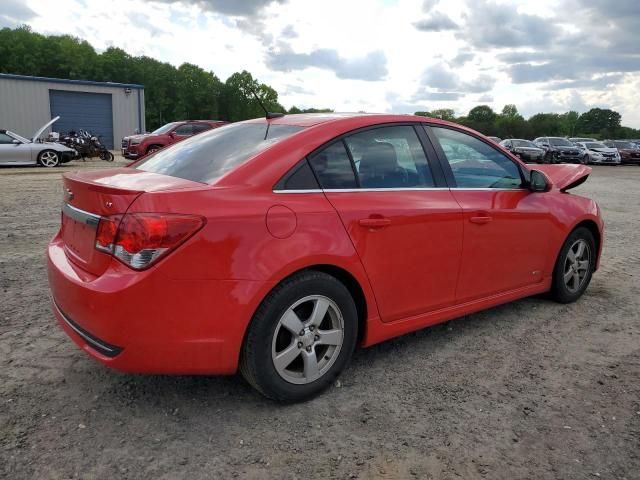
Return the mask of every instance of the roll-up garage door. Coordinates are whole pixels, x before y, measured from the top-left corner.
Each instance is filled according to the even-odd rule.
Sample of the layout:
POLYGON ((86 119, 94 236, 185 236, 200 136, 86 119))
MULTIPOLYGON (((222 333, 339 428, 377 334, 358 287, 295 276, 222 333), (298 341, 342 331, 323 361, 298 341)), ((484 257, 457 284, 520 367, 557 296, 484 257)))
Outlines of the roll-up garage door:
POLYGON ((67 133, 72 130, 77 131, 84 129, 99 137, 106 147, 113 150, 113 122, 111 94, 92 93, 56 90, 50 90, 50 104, 52 118, 60 115, 60 119, 51 127, 58 132, 67 133))

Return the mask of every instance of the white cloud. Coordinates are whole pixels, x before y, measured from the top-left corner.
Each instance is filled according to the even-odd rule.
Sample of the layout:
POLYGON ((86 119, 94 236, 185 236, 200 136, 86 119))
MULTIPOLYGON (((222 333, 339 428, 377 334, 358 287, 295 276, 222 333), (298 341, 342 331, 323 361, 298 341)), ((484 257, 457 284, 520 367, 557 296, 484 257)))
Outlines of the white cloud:
POLYGON ((99 50, 115 45, 134 55, 146 55, 177 65, 189 61, 215 73, 223 80, 236 71, 246 70, 278 90, 283 105, 328 107, 345 111, 396 111, 407 112, 445 107, 464 113, 482 101, 500 110, 505 103, 516 103, 525 114, 541 108, 556 111, 569 108, 611 107, 622 113, 624 124, 640 128, 640 57, 637 50, 640 29, 629 29, 640 21, 637 0, 541 0, 533 4, 515 0, 449 0, 445 1, 397 0, 252 0, 245 2, 233 0, 56 0, 10 0, 12 22, 25 21, 37 32, 74 35, 87 40, 99 50), (425 71, 436 66, 429 79, 425 83, 425 71), (602 23, 603 11, 608 22, 602 23))

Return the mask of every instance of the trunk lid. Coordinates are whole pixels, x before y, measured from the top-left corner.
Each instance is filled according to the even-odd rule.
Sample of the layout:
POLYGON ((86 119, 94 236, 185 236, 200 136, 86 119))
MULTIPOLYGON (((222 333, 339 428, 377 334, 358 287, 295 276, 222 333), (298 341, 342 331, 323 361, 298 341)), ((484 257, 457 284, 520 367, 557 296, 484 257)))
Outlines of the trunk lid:
POLYGON ((544 172, 551 181, 553 185, 563 192, 576 187, 586 181, 592 170, 592 168, 584 165, 572 164, 560 164, 550 165, 536 165, 535 169, 544 172))
POLYGON ((202 184, 182 179, 128 168, 65 173, 63 176, 63 198, 61 235, 67 255, 75 264, 94 275, 100 275, 105 271, 111 260, 111 256, 95 249, 97 226, 101 216, 125 214, 136 198, 146 192, 193 188, 202 188, 202 184))

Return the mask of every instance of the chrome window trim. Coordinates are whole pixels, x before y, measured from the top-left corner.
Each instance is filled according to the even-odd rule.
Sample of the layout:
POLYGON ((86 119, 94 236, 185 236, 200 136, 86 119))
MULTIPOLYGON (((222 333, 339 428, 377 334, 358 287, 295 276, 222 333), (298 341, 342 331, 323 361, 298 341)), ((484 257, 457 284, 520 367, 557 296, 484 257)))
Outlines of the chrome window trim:
POLYGON ((80 209, 73 206, 65 202, 62 206, 62 212, 69 217, 76 221, 87 225, 96 229, 101 218, 100 216, 80 209))
POLYGON ((437 191, 446 190, 469 191, 529 191, 525 188, 477 188, 451 187, 435 187, 413 188, 363 188, 341 189, 309 189, 303 190, 273 190, 272 192, 276 194, 293 194, 316 193, 345 193, 368 192, 387 192, 410 191, 437 191))

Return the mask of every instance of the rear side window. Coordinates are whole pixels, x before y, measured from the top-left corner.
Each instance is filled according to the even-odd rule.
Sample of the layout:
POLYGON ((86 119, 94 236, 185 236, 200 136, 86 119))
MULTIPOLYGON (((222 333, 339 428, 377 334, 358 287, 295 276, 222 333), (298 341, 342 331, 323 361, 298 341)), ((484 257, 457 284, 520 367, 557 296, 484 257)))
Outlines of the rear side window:
POLYGON ((274 144, 300 131, 305 127, 276 124, 269 125, 265 122, 261 123, 241 123, 231 124, 205 132, 174 144, 137 163, 134 168, 145 171, 177 177, 202 183, 213 183, 223 175, 274 144))
POLYGON ((343 142, 338 141, 309 157, 311 165, 323 189, 350 189, 357 188, 356 180, 350 159, 343 142))

